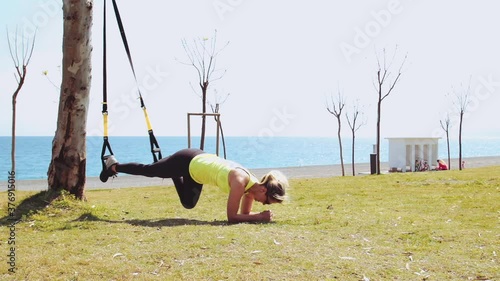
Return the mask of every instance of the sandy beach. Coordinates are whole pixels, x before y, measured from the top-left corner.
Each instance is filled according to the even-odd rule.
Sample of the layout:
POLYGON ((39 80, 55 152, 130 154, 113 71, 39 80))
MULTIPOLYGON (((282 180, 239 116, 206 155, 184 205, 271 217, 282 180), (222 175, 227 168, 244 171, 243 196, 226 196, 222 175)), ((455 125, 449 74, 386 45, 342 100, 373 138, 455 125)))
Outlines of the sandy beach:
MULTIPOLYGON (((152 178, 124 175, 120 175, 113 179, 110 179, 107 183, 103 183, 96 177, 87 177, 86 190, 115 188, 172 185, 172 181, 168 179, 152 178)), ((316 178, 337 176, 341 176, 341 165, 322 165, 320 166, 288 167, 284 168, 274 168, 281 171, 291 179, 302 178, 316 178)), ((465 168, 470 168, 490 166, 500 166, 500 156, 493 156, 489 157, 481 157, 465 158, 465 168)), ((41 179, 37 180, 16 180, 16 190, 25 191, 36 191, 47 190, 47 183, 46 179, 41 179)), ((360 163, 355 165, 356 175, 363 175, 370 174, 370 167, 369 163, 360 163)), ((250 169, 259 177, 271 169, 250 169)), ((345 164, 345 174, 348 176, 352 175, 352 168, 351 164, 345 164)), ((452 159, 452 169, 458 168, 458 159, 452 159)), ((388 164, 384 162, 381 165, 381 170, 385 172, 389 169, 388 164)), ((5 191, 7 188, 7 181, 3 180, 0 183, 5 191)))

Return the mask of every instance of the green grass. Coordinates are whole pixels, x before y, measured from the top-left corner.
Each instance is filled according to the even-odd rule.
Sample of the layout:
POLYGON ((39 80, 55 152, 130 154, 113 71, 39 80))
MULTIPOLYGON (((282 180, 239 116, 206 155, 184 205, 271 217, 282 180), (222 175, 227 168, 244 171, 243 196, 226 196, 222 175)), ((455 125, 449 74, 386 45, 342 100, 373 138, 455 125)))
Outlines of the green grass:
MULTIPOLYGON (((0 279, 5 280, 500 280, 500 166, 459 171, 449 171, 395 174, 375 176, 291 180, 290 202, 271 206, 276 222, 267 224, 227 224, 225 214, 225 194, 212 187, 206 187, 197 207, 191 211, 182 208, 173 187, 153 187, 87 191, 87 202, 74 201, 67 195, 47 206, 43 193, 17 192, 18 215, 23 218, 16 226, 16 239, 17 273, 8 275, 9 266, 5 261, 8 252, 6 222, 7 192, 0 193, 3 236, 0 257, 0 279)), ((254 210, 258 211, 266 209, 259 203, 254 210)))

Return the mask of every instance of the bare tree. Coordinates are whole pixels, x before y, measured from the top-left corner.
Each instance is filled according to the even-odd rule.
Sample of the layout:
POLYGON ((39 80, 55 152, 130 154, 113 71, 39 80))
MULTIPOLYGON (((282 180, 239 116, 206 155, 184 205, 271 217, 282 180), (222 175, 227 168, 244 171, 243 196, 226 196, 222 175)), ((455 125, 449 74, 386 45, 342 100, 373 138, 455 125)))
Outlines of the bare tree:
POLYGON ((342 111, 345 106, 345 99, 339 89, 338 94, 338 95, 336 100, 335 101, 332 94, 331 99, 331 105, 327 101, 326 107, 328 112, 336 117, 338 126, 338 130, 337 132, 339 145, 340 155, 341 168, 342 172, 342 176, 345 176, 345 173, 343 157, 343 152, 341 136, 341 121, 342 111))
POLYGON ((470 102, 471 86, 471 79, 469 79, 469 83, 467 87, 464 87, 462 84, 461 87, 458 91, 454 91, 456 97, 455 104, 459 113, 459 144, 458 142, 459 148, 459 170, 462 170, 462 138, 463 118, 465 113, 470 102))
POLYGON ((442 129, 444 130, 446 134, 447 148, 447 155, 448 165, 448 169, 451 170, 450 153, 450 144, 449 137, 450 121, 450 117, 448 113, 447 113, 443 120, 440 120, 440 124, 442 129))
MULTIPOLYGON (((214 35, 211 39, 207 38, 199 38, 195 39, 189 44, 186 39, 182 39, 182 45, 190 63, 183 63, 194 67, 198 75, 198 82, 201 90, 202 108, 202 113, 207 114, 207 93, 211 82, 221 79, 226 71, 224 70, 221 75, 216 72, 220 72, 216 68, 217 57, 220 53, 229 43, 228 41, 222 48, 218 49, 216 48, 217 40, 217 31, 215 31, 214 35)), ((201 132, 200 149, 204 149, 206 121, 206 116, 202 114, 202 125, 201 132)))
POLYGON ((376 134, 376 166, 377 174, 381 174, 380 167, 380 134, 381 124, 382 102, 392 93, 402 74, 402 69, 406 61, 407 55, 405 55, 403 61, 399 67, 397 73, 394 78, 392 71, 391 73, 392 64, 394 60, 397 53, 397 48, 396 48, 392 57, 388 63, 386 56, 386 51, 384 48, 382 62, 377 54, 377 64, 378 66, 377 71, 375 88, 378 94, 377 111, 376 134))
POLYGON ((15 175, 16 169, 16 161, 15 157, 16 149, 16 118, 17 110, 16 106, 18 94, 19 94, 24 84, 27 73, 27 67, 29 63, 34 50, 36 33, 31 40, 31 43, 29 38, 24 39, 24 36, 21 36, 21 42, 19 42, 18 33, 16 28, 13 45, 10 40, 8 29, 7 30, 7 40, 11 57, 15 68, 15 72, 14 75, 18 85, 12 96, 12 127, 11 134, 12 132, 11 147, 11 170, 15 175))
POLYGON ((63 14, 64 26, 63 43, 62 78, 58 113, 57 126, 52 145, 52 156, 48 171, 48 179, 49 191, 56 196, 63 189, 67 190, 77 198, 85 200, 84 191, 86 179, 86 127, 89 102, 89 95, 91 83, 91 35, 93 4, 93 0, 63 0, 63 14))
POLYGON ((352 175, 355 176, 355 134, 358 129, 362 126, 366 124, 367 123, 363 120, 358 120, 359 117, 360 119, 360 113, 362 116, 362 112, 360 112, 359 103, 359 101, 356 101, 353 106, 353 109, 350 116, 346 111, 346 118, 352 134, 352 175))

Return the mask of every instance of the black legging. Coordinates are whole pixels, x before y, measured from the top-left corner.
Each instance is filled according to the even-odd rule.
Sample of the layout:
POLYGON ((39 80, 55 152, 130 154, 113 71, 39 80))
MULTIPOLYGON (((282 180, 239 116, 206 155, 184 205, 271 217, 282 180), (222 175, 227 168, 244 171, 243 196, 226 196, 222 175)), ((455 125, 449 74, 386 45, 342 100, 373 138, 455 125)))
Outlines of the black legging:
POLYGON ((202 190, 202 185, 195 182, 190 175, 189 170, 190 161, 197 155, 204 153, 202 150, 196 149, 183 149, 175 153, 152 164, 129 163, 117 164, 116 167, 117 172, 150 177, 171 178, 174 183, 178 195, 183 206, 188 209, 194 208, 198 201, 202 190))

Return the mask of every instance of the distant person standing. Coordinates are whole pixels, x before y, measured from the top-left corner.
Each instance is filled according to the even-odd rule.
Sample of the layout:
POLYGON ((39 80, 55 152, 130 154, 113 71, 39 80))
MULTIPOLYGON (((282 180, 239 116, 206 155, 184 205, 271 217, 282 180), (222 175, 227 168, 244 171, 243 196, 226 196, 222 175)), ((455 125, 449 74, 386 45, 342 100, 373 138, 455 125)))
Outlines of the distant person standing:
POLYGON ((443 160, 438 159, 437 161, 438 165, 438 170, 448 170, 448 166, 446 162, 443 160))

